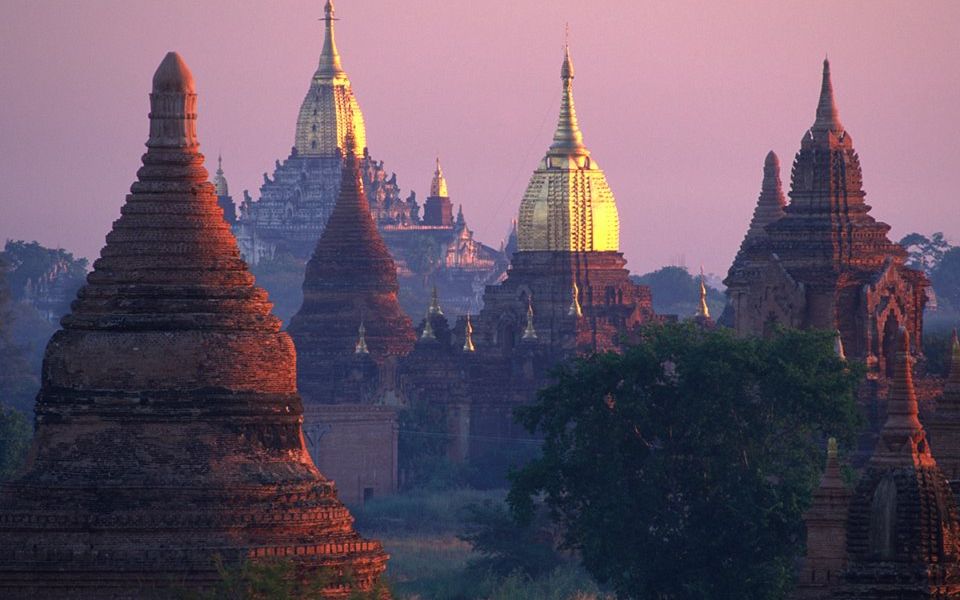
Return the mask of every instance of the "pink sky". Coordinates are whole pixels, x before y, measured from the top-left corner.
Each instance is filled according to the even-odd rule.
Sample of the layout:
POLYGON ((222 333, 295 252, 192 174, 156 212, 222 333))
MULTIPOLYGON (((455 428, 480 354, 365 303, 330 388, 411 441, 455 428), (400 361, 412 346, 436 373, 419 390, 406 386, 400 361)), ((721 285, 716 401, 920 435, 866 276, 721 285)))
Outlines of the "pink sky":
MULTIPOLYGON (((516 212, 528 178, 550 142, 560 100, 559 71, 565 21, 570 23, 577 106, 587 145, 606 173, 620 208, 622 250, 638 274, 683 258, 691 268, 703 262, 708 272, 725 273, 745 231, 758 194, 764 155, 772 148, 782 157, 784 186, 789 187, 789 168, 804 131, 813 123, 823 55, 829 53, 840 115, 860 154, 871 214, 893 226, 892 236, 941 230, 960 243, 960 44, 956 41, 960 2, 808 1, 707 2, 627 0, 415 0, 338 0, 337 42, 363 111, 371 153, 397 174, 401 188, 427 196, 435 153, 440 153, 454 203, 463 203, 468 221, 482 241, 498 246, 516 212)), ((167 50, 179 50, 194 72, 200 96, 200 139, 212 172, 219 149, 235 200, 246 187, 256 198, 263 173, 290 152, 297 111, 314 70, 322 41, 322 1, 190 0, 4 0, 0 30, 0 238, 33 239, 95 259, 136 175, 147 134, 148 93, 153 72, 167 50)))

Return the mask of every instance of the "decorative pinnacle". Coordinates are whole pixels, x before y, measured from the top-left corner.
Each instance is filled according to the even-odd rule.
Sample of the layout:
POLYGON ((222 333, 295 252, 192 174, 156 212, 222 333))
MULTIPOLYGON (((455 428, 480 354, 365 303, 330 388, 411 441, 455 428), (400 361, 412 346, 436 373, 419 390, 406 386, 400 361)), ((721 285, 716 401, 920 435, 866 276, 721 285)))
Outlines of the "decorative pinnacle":
POLYGON ((839 330, 835 330, 834 343, 834 351, 836 356, 842 361, 846 361, 846 358, 842 339, 841 334, 839 330))
POLYGON ((433 315, 438 315, 442 316, 443 314, 438 298, 438 293, 436 285, 434 285, 432 290, 431 303, 429 307, 427 312, 428 318, 433 315))
POLYGON ((838 445, 837 441, 835 437, 829 437, 827 447, 827 452, 828 460, 835 460, 838 455, 838 445))
POLYGON ((815 132, 822 132, 831 131, 836 133, 843 130, 834 98, 830 69, 829 59, 825 58, 823 64, 823 70, 821 91, 816 113, 816 119, 812 129, 815 132))
POLYGON ((583 316, 582 309, 579 299, 579 289, 575 279, 572 282, 571 292, 572 296, 571 304, 568 310, 568 315, 579 318, 583 316))
POLYGON ((874 464, 897 466, 908 465, 912 466, 931 465, 935 463, 926 440, 926 435, 918 417, 918 404, 912 378, 912 373, 909 334, 905 328, 900 327, 895 372, 888 396, 887 419, 880 433, 877 449, 870 461, 874 464))
POLYGON ((355 354, 360 355, 364 355, 369 354, 369 352, 365 338, 365 326, 362 320, 358 329, 358 340, 355 347, 355 354))
POLYGON ((534 313, 532 303, 532 298, 528 297, 528 302, 526 322, 526 326, 522 336, 522 341, 534 341, 538 338, 533 321, 534 313))
POLYGON ((463 347, 463 352, 474 352, 475 348, 474 343, 472 337, 473 332, 473 328, 469 312, 466 316, 465 331, 465 341, 463 347))
POLYGON ((437 339, 431 322, 431 314, 429 308, 425 317, 424 326, 421 335, 421 340, 434 341, 437 339))
POLYGON ((323 78, 331 79, 344 74, 335 40, 333 21, 338 20, 334 18, 335 10, 332 0, 327 0, 325 7, 325 17, 321 20, 325 20, 325 37, 318 68, 317 75, 323 78))
POLYGON ((573 154, 580 155, 589 155, 589 151, 584 147, 582 134, 578 123, 573 96, 572 84, 574 77, 574 70, 568 44, 564 46, 564 58, 561 70, 561 77, 563 84, 563 91, 560 114, 557 127, 553 139, 553 143, 550 148, 551 153, 573 154))
POLYGON ((710 315, 709 308, 707 304, 707 292, 705 284, 705 278, 703 266, 701 264, 699 283, 699 304, 696 315, 698 317, 709 319, 710 315))
POLYGON ((175 52, 168 52, 156 71, 153 80, 153 87, 150 97, 150 135, 146 144, 148 148, 181 149, 196 152, 199 146, 196 130, 197 106, 197 99, 194 79, 190 70, 180 55, 175 52))
POLYGON ((431 197, 440 197, 444 198, 449 197, 447 185, 440 163, 439 156, 436 159, 436 163, 435 171, 431 185, 431 197))

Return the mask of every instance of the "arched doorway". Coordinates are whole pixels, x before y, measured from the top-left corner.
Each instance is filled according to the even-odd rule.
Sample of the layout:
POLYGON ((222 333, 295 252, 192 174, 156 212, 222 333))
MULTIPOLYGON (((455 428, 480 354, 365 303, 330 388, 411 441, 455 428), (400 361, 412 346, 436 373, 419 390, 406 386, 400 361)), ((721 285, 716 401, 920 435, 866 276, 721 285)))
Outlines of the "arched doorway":
POLYGON ((897 342, 897 338, 899 334, 900 323, 895 314, 889 313, 884 325, 882 346, 883 352, 883 366, 885 374, 888 378, 893 377, 896 359, 897 342))

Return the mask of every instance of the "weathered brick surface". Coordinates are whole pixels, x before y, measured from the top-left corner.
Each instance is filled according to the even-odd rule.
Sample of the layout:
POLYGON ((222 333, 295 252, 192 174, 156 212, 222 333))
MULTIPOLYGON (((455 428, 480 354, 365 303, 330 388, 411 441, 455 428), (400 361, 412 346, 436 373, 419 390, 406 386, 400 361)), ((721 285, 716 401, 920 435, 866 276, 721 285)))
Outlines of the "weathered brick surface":
MULTIPOLYGON (((47 347, 36 411, 36 436, 24 471, 0 489, 0 598, 135 598, 172 596, 177 588, 195 589, 218 580, 213 559, 218 554, 230 562, 286 556, 305 574, 323 569, 352 574, 358 587, 369 587, 385 568, 386 556, 378 542, 363 540, 351 529, 352 518, 337 498, 334 486, 317 471, 304 446, 294 347, 271 311, 265 292, 255 287, 222 216, 195 137, 196 99, 191 75, 179 57, 171 52, 157 71, 151 96, 151 134, 136 183, 98 261, 59 331, 47 347)), ((351 587, 337 584, 325 589, 325 598, 347 598, 351 587)))

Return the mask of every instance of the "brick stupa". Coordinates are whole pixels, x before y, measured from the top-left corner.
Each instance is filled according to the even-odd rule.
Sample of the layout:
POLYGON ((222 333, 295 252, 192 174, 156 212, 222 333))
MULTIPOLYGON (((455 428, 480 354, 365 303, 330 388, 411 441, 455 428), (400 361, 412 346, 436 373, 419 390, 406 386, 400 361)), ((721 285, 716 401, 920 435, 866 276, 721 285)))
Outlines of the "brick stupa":
POLYGON ((890 390, 886 420, 875 451, 859 481, 850 503, 847 525, 847 570, 833 597, 838 599, 905 600, 928 600, 960 597, 960 525, 956 500, 947 480, 935 460, 918 417, 918 405, 912 379, 909 334, 901 327, 896 358, 896 367, 890 390))
POLYGON ((141 170, 87 282, 47 348, 36 409, 36 436, 25 468, 0 490, 0 598, 153 598, 209 586, 221 579, 215 568, 215 554, 228 565, 279 558, 293 562, 301 576, 333 575, 320 597, 339 600, 359 589, 369 589, 385 568, 386 556, 379 543, 363 540, 352 530, 352 518, 306 452, 301 431, 302 405, 296 389, 294 346, 273 315, 265 292, 256 287, 225 222, 201 155, 196 134, 196 97, 193 76, 178 54, 168 54, 154 75, 148 143, 141 170))
POLYGON ((372 218, 351 136, 347 142, 338 201, 307 265, 303 286, 304 302, 287 329, 296 344, 299 362, 299 388, 306 401, 330 404, 362 401, 364 394, 359 386, 376 379, 376 368, 409 352, 415 342, 412 322, 402 310, 398 301, 399 287, 395 263, 372 218), (365 352, 357 353, 361 324, 364 330, 365 352))

